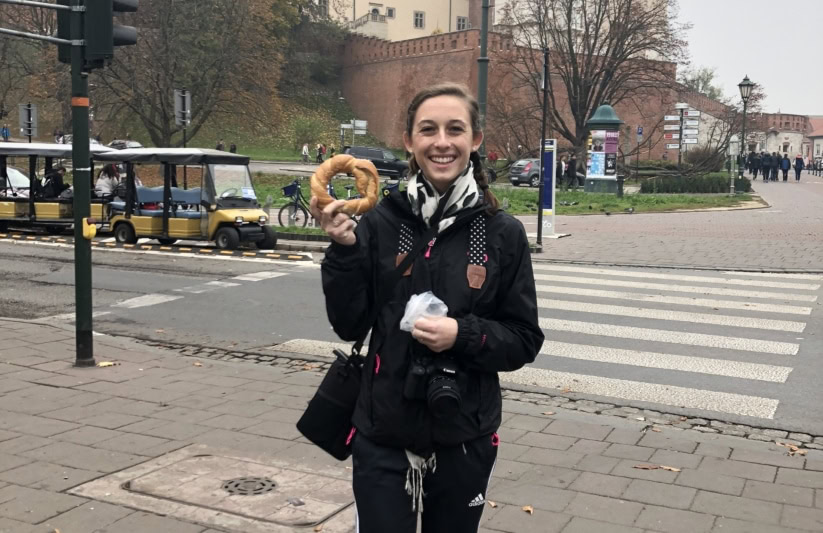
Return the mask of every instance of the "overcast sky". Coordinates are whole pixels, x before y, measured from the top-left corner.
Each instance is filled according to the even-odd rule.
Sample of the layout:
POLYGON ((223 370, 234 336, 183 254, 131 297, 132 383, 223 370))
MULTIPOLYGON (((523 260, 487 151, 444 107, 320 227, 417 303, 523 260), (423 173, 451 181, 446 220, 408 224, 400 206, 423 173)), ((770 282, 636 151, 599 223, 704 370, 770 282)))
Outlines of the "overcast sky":
POLYGON ((783 0, 776 3, 771 0, 680 0, 680 20, 694 25, 688 34, 691 63, 694 67, 716 67, 716 79, 726 96, 739 97, 738 84, 746 74, 752 81, 763 85, 767 98, 764 107, 766 111, 811 115, 823 115, 823 68, 819 56, 823 43, 820 22, 823 15, 823 0, 783 0))

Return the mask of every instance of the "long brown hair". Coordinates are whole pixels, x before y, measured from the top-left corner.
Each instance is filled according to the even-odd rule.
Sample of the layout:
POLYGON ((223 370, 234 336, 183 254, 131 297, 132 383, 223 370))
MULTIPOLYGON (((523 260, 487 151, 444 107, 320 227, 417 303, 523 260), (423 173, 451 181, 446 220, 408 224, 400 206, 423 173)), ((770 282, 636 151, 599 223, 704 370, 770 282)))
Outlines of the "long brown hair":
MULTIPOLYGON (((431 98, 442 96, 454 96, 464 101, 468 109, 470 117, 472 132, 481 132, 479 106, 476 100, 471 94, 467 86, 457 83, 447 82, 428 87, 418 92, 412 100, 408 107, 406 121, 406 134, 411 139, 416 113, 423 102, 431 98)), ((473 165, 473 172, 475 181, 483 194, 484 202, 487 206, 487 212, 492 215, 499 210, 499 202, 489 188, 488 179, 478 152, 474 151, 470 155, 470 159, 473 165)), ((409 174, 414 175, 420 170, 413 153, 409 157, 409 174)))

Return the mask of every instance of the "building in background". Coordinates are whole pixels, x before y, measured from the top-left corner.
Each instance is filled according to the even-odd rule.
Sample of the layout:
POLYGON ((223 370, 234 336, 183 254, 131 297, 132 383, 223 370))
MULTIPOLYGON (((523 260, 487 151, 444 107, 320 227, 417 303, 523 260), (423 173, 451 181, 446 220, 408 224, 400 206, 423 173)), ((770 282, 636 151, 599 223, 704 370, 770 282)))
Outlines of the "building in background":
POLYGON ((812 156, 813 146, 811 138, 812 130, 812 123, 809 116, 804 115, 779 113, 763 113, 750 115, 751 123, 751 133, 747 135, 747 151, 761 152, 759 151, 776 152, 794 157, 798 154, 805 158, 812 156))
MULTIPOLYGON (((391 0, 383 1, 353 0, 317 0, 330 17, 337 19, 352 32, 391 41, 399 41, 481 27, 481 0, 391 0)), ((495 12, 495 0, 490 0, 490 25, 494 24, 495 12)))

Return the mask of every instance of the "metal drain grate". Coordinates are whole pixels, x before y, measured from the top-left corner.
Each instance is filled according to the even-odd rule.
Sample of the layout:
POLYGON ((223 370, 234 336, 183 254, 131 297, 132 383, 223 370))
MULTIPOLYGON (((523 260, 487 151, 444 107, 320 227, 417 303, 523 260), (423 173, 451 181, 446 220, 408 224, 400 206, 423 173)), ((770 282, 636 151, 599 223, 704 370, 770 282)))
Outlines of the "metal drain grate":
POLYGON ((222 488, 232 495, 258 495, 268 493, 274 490, 277 485, 275 481, 268 478, 254 477, 242 477, 223 482, 222 488))

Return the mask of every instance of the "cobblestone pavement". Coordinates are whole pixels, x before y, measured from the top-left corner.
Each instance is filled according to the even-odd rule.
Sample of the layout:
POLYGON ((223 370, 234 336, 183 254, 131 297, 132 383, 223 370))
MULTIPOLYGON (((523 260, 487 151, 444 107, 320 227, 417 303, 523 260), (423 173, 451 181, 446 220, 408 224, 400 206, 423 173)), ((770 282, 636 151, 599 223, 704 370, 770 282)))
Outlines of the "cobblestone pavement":
MULTIPOLYGON (((178 496, 161 515, 152 511, 147 497, 123 504, 121 495, 106 493, 91 499, 89 486, 152 461, 161 461, 193 445, 254 455, 259 463, 276 460, 335 479, 349 466, 327 458, 298 434, 293 424, 321 378, 322 364, 274 358, 266 365, 192 357, 111 337, 95 337, 97 360, 117 362, 116 366, 73 369, 74 332, 36 323, 0 320, 0 532, 41 533, 138 533, 147 532, 289 531, 277 525, 261 529, 234 526, 241 517, 210 511, 207 504, 186 515, 179 501, 192 497, 181 484, 178 496)), ((682 420, 642 411, 633 412, 531 393, 509 392, 504 402, 503 440, 482 523, 482 532, 574 532, 823 531, 823 451, 785 446, 782 434, 769 435, 781 444, 675 427, 682 420)), ((330 519, 320 531, 353 531, 349 514, 330 519)))
MULTIPOLYGON (((794 182, 793 172, 790 181, 765 183, 759 180, 753 182, 754 192, 768 202, 771 207, 762 209, 650 214, 575 216, 557 216, 557 233, 571 233, 570 237, 544 240, 543 253, 533 255, 535 259, 616 264, 685 266, 717 269, 790 270, 823 270, 823 179, 804 171, 799 184, 794 182)), ((536 222, 524 219, 527 232, 536 233, 536 222)))

